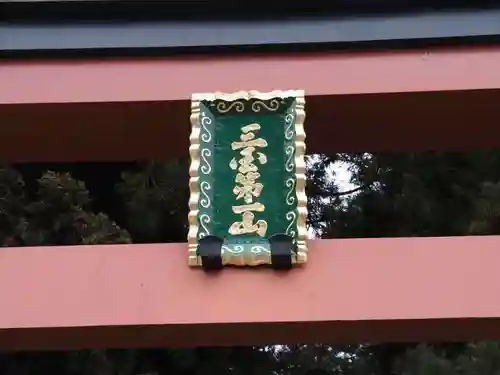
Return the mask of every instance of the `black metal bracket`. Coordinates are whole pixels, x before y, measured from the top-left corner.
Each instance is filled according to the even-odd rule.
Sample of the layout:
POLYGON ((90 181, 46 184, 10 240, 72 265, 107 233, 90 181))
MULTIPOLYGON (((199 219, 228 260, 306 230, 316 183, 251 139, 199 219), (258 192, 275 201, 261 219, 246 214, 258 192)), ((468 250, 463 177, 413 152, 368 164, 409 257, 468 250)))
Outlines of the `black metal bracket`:
MULTIPOLYGON (((278 270, 288 270, 292 268, 292 258, 296 252, 296 245, 292 237, 285 234, 279 233, 271 236, 268 240, 270 244, 271 252, 271 268, 278 270)), ((201 257, 203 269, 207 271, 217 271, 223 268, 221 249, 224 243, 224 239, 216 236, 209 235, 200 239, 198 242, 198 255, 201 257)))
POLYGON ((202 260, 202 266, 206 271, 210 271, 221 270, 223 267, 223 265, 221 253, 221 249, 225 239, 215 236, 210 235, 202 238, 198 241, 198 254, 202 260))
POLYGON ((271 264, 273 269, 280 270, 287 270, 292 268, 292 257, 296 252, 296 245, 292 237, 288 235, 279 233, 281 234, 275 234, 268 238, 271 248, 271 264))

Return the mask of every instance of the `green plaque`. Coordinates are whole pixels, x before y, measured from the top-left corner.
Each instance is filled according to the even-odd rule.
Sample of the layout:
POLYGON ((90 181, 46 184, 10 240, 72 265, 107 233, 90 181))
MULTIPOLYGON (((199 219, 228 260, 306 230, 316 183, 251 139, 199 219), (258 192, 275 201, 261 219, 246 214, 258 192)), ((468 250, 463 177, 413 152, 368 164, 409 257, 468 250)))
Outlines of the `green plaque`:
POLYGON ((267 93, 250 91, 226 94, 222 93, 194 94, 191 102, 190 169, 189 231, 188 235, 189 265, 207 268, 221 268, 226 265, 243 266, 271 265, 275 268, 289 268, 294 264, 305 263, 307 259, 307 231, 306 227, 307 201, 305 190, 305 128, 304 91, 275 91, 267 93))

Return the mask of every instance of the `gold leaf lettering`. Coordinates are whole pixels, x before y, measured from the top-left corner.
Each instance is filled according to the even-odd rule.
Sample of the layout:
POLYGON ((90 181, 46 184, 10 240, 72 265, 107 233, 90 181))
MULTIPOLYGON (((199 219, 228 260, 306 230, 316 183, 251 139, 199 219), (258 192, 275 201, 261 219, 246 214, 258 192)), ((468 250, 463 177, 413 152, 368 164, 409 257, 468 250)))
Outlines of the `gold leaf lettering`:
POLYGON ((241 129, 243 133, 248 133, 254 131, 260 130, 261 128, 260 124, 256 123, 253 123, 242 127, 241 129))
POLYGON ((229 233, 233 235, 239 235, 244 234, 257 233, 259 236, 264 237, 267 231, 268 226, 267 222, 263 220, 259 220, 254 223, 255 215, 249 211, 245 211, 242 216, 242 221, 233 223, 229 229, 229 233))
POLYGON ((243 198, 247 204, 252 203, 254 197, 259 197, 264 185, 255 181, 260 177, 260 173, 256 172, 249 172, 246 174, 238 173, 236 176, 235 181, 238 185, 233 188, 233 193, 237 196, 236 199, 238 200, 243 198))
POLYGON ((240 141, 232 142, 231 147, 234 151, 239 150, 242 157, 238 160, 233 157, 229 165, 231 169, 238 170, 235 179, 236 185, 233 190, 237 200, 243 199, 246 204, 232 207, 233 213, 242 215, 242 221, 234 222, 229 229, 229 233, 234 235, 256 233, 261 236, 264 236, 267 230, 267 222, 263 220, 259 220, 254 223, 255 215, 253 212, 264 212, 265 206, 258 202, 253 202, 254 197, 259 197, 264 187, 263 184, 257 181, 260 177, 257 165, 254 163, 256 159, 261 165, 267 163, 267 158, 265 154, 261 152, 257 152, 257 159, 253 158, 256 148, 268 147, 266 139, 256 137, 254 132, 261 129, 260 124, 254 123, 241 127, 242 133, 240 136, 240 141))
POLYGON ((242 214, 248 211, 262 212, 265 210, 265 206, 259 202, 255 202, 255 203, 237 206, 232 206, 232 209, 235 214, 242 214))
POLYGON ((236 170, 238 166, 238 164, 235 158, 232 158, 229 165, 232 170, 236 170))
POLYGON ((232 142, 231 147, 233 150, 237 150, 249 147, 253 147, 255 151, 255 147, 267 147, 268 145, 266 140, 262 138, 254 139, 253 138, 249 140, 247 139, 248 137, 243 138, 243 136, 240 137, 241 141, 241 142, 238 141, 232 142))

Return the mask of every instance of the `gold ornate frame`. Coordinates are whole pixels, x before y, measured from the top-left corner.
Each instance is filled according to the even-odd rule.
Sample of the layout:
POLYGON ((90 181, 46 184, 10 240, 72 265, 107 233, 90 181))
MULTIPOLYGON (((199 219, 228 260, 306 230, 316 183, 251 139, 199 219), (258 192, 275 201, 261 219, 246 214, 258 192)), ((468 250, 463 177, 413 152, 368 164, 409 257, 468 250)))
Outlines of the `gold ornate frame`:
MULTIPOLYGON (((297 209, 298 213, 297 224, 297 253, 292 259, 292 263, 297 264, 306 263, 308 250, 307 245, 308 234, 306 225, 307 215, 307 197, 305 191, 306 180, 305 169, 305 155, 306 149, 305 140, 306 136, 304 128, 305 116, 305 90, 293 90, 281 91, 277 90, 265 93, 252 90, 253 91, 240 91, 232 93, 217 92, 213 93, 196 93, 192 95, 190 120, 191 124, 190 145, 189 150, 191 161, 189 172, 189 187, 190 191, 188 220, 189 224, 188 237, 188 265, 193 266, 202 266, 201 258, 197 254, 198 216, 198 202, 200 198, 200 193, 198 189, 198 171, 200 164, 200 133, 201 129, 200 106, 201 101, 214 101, 219 100, 228 101, 256 99, 265 101, 277 98, 283 99, 292 97, 296 98, 295 115, 295 149, 296 183, 297 209)), ((245 259, 239 259, 236 263, 245 264, 245 259)), ((235 258, 230 262, 235 263, 235 258)))

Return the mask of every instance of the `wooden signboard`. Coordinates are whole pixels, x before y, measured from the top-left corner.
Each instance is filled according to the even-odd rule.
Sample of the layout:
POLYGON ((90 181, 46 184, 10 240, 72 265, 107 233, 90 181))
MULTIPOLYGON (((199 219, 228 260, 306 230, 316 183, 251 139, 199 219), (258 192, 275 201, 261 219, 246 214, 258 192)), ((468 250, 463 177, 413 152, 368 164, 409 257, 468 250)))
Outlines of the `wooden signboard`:
POLYGON ((251 91, 226 94, 220 93, 194 94, 192 98, 190 149, 191 163, 190 170, 189 231, 188 235, 189 265, 203 267, 207 269, 219 269, 226 265, 245 266, 270 265, 274 268, 285 269, 307 261, 307 231, 306 227, 307 201, 305 190, 305 134, 303 125, 305 120, 304 91, 276 91, 265 93, 251 91))

